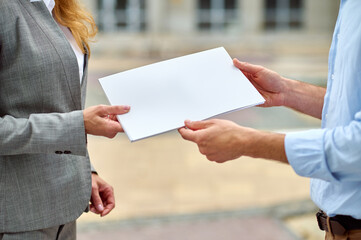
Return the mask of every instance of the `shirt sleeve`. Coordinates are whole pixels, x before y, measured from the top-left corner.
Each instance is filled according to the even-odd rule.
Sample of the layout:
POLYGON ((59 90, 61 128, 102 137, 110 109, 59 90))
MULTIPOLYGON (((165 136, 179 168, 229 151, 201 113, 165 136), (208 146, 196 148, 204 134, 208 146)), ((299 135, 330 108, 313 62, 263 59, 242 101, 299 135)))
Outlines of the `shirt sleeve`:
POLYGON ((285 148, 287 157, 290 164, 298 175, 306 177, 321 179, 327 181, 361 181, 361 112, 357 112, 354 119, 348 126, 342 126, 331 129, 318 129, 286 134, 285 143, 285 148))

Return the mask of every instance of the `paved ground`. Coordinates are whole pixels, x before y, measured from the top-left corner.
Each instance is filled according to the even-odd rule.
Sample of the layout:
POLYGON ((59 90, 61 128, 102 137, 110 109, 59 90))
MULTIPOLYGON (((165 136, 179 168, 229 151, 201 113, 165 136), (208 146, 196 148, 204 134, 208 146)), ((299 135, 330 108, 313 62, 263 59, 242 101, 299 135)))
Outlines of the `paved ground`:
MULTIPOLYGON (((125 135, 120 135, 111 140, 98 137, 89 137, 89 150, 92 161, 101 176, 114 186, 117 206, 107 218, 100 218, 90 213, 84 215, 78 220, 79 230, 78 239, 100 239, 104 240, 123 239, 167 239, 211 239, 278 239, 304 239, 311 240, 322 239, 322 233, 318 231, 313 215, 316 209, 309 200, 309 180, 296 175, 289 166, 258 159, 244 157, 224 164, 217 164, 207 161, 193 144, 183 141, 176 131, 131 144, 125 135)), ((308 39, 304 41, 296 38, 286 44, 284 41, 269 46, 266 40, 262 46, 239 47, 232 45, 227 46, 232 56, 275 69, 283 75, 324 85, 327 72, 327 64, 328 38, 315 36, 314 41, 308 39)), ((283 108, 264 109, 260 108, 253 108, 223 116, 235 121, 239 124, 266 130, 289 131, 319 127, 321 122, 283 108)), ((91 62, 87 106, 108 103, 96 79, 112 73, 154 62, 182 53, 174 53, 157 59, 143 58, 120 58, 114 55, 108 56, 95 55, 91 62)))
POLYGON ((126 227, 105 231, 98 231, 79 234, 78 239, 81 240, 95 239, 110 240, 116 239, 137 240, 158 240, 162 239, 171 240, 201 240, 205 239, 210 240, 218 240, 222 239, 233 240, 245 239, 252 240, 292 240, 299 239, 286 229, 281 223, 276 220, 264 217, 254 217, 252 218, 237 218, 191 221, 187 221, 172 223, 154 224, 150 224, 138 226, 126 227))
MULTIPOLYGON (((255 222, 262 221, 262 228, 277 239, 298 239, 294 236, 309 236, 310 229, 300 231, 298 218, 292 220, 292 216, 297 216, 316 211, 314 206, 297 204, 304 201, 309 202, 309 180, 296 175, 289 166, 259 159, 253 159, 245 157, 223 164, 217 164, 207 161, 193 144, 183 141, 176 131, 131 144, 125 136, 119 136, 112 140, 95 137, 89 137, 89 150, 92 161, 102 177, 112 184, 115 190, 117 206, 110 215, 105 218, 100 218, 92 213, 84 214, 79 221, 79 239, 101 239, 120 239, 175 239, 170 232, 176 232, 185 239, 194 239, 198 236, 212 232, 213 239, 273 239, 264 237, 265 232, 257 230, 255 222), (219 238, 219 229, 226 229, 234 238, 219 238), (249 230, 248 238, 238 238, 238 232, 244 233, 249 230), (286 213, 276 215, 271 211, 276 208, 278 213, 286 213), (287 207, 287 203, 296 203, 287 207), (185 231, 192 225, 192 230, 185 231)), ((312 216, 312 221, 306 225, 311 227, 311 233, 316 226, 312 216)))
MULTIPOLYGON (((80 224, 78 232, 78 240, 95 239, 101 239, 106 240, 117 239, 146 240, 159 239, 176 240, 180 239, 195 240, 203 239, 214 240, 224 239, 231 240, 241 239, 258 240, 289 240, 312 239, 322 239, 322 233, 319 238, 313 238, 309 235, 304 235, 298 231, 294 231, 287 220, 290 215, 297 216, 301 213, 315 211, 315 207, 312 202, 307 200, 263 208, 248 209, 198 214, 191 214, 157 217, 130 219, 126 220, 87 224, 80 224)), ((295 224, 298 228, 301 224, 295 224)), ((310 230, 315 231, 315 229, 310 230)))

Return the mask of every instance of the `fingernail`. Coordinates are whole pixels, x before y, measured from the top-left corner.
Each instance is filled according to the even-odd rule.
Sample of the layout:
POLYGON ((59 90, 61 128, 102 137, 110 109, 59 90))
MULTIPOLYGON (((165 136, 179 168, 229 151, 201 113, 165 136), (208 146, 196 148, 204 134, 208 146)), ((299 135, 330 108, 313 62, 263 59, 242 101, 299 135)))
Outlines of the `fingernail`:
POLYGON ((99 204, 97 210, 99 211, 103 211, 104 209, 103 205, 101 204, 99 204))
POLYGON ((126 110, 126 111, 130 110, 130 106, 126 105, 124 106, 124 110, 126 110))
POLYGON ((191 123, 191 120, 185 120, 186 125, 187 124, 191 123))

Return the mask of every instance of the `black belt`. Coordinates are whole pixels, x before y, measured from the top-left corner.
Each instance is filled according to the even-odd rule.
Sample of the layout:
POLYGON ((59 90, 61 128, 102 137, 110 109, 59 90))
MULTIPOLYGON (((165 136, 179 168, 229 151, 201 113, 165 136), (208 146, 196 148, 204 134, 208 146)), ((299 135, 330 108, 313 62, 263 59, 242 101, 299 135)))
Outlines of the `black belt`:
POLYGON ((327 220, 328 216, 322 211, 319 211, 316 215, 318 223, 318 225, 320 229, 325 231, 330 232, 336 235, 344 235, 347 231, 354 230, 360 230, 361 228, 361 220, 353 218, 353 217, 345 215, 338 215, 329 218, 330 226, 331 229, 328 229, 327 220))

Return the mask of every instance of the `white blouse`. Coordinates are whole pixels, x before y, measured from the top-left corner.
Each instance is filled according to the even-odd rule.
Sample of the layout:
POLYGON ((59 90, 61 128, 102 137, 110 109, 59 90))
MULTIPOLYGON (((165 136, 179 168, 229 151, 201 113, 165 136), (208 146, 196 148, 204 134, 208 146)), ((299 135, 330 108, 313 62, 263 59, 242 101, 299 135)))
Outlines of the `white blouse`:
POLYGON ((71 32, 68 28, 58 23, 59 26, 65 35, 69 42, 76 56, 78 64, 79 71, 80 83, 82 82, 84 66, 84 55, 83 53, 76 42, 76 41, 71 32))

